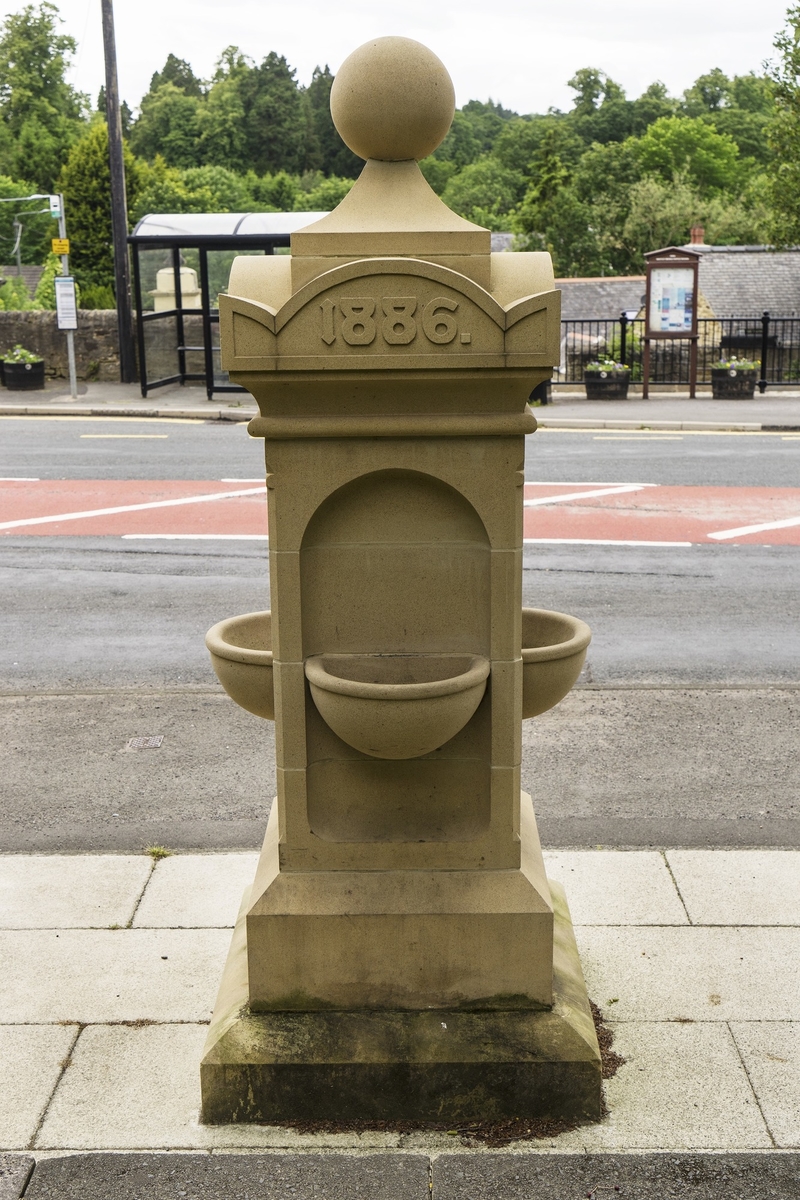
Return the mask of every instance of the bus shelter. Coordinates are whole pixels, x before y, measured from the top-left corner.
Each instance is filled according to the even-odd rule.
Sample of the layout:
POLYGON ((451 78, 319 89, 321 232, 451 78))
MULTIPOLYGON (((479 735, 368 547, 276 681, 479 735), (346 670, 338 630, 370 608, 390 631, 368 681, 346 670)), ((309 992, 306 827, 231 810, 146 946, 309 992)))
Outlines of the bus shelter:
POLYGON ((132 255, 138 357, 142 396, 156 388, 176 383, 203 382, 210 400, 215 392, 243 392, 241 387, 231 384, 219 361, 219 295, 225 292, 233 258, 238 255, 289 253, 291 233, 327 214, 317 212, 268 213, 148 214, 141 219, 128 239, 132 255))

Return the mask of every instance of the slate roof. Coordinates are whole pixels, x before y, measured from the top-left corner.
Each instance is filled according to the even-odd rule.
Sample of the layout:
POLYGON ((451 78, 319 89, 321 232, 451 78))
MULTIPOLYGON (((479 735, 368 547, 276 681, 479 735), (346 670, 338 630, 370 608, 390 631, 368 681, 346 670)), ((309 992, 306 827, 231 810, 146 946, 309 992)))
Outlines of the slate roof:
MULTIPOLYGON (((699 289, 716 317, 744 316, 751 317, 768 310, 774 317, 800 315, 800 248, 776 251, 764 246, 716 246, 694 245, 685 248, 700 252, 699 289)), ((558 279, 555 284, 562 290, 562 318, 567 320, 588 319, 617 319, 622 311, 640 310, 644 302, 645 280, 643 276, 558 279)))
POLYGON ((717 317, 760 315, 765 310, 776 316, 791 316, 800 314, 800 248, 777 251, 765 246, 712 246, 696 245, 688 248, 701 252, 699 271, 699 287, 717 317))
POLYGON ((640 276, 591 278, 573 278, 557 279, 555 283, 562 293, 562 320, 597 319, 618 319, 622 311, 638 312, 643 305, 645 290, 645 275, 640 276))

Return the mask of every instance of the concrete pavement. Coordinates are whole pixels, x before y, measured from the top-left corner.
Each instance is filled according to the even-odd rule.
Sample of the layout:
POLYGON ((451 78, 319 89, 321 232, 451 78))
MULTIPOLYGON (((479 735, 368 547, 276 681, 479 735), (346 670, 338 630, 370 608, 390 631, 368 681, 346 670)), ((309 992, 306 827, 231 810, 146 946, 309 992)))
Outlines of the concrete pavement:
POLYGON ((0 1057, 5 1081, 0 1093, 0 1146, 13 1154, 1 1195, 15 1196, 12 1167, 23 1175, 26 1156, 38 1162, 27 1197, 246 1196, 238 1171, 260 1171, 263 1184, 251 1196, 422 1196, 432 1164, 434 1192, 453 1200, 529 1197, 572 1200, 591 1186, 613 1187, 619 1174, 639 1169, 652 1183, 624 1189, 629 1196, 796 1197, 800 1141, 800 997, 795 976, 800 949, 800 851, 548 851, 548 875, 566 886, 590 995, 603 1011, 625 1063, 605 1084, 609 1114, 599 1123, 495 1151, 454 1132, 335 1131, 307 1133, 277 1126, 200 1126, 198 1064, 235 913, 255 867, 255 854, 68 856, 5 856, 0 859, 0 1057), (171 1154, 153 1169, 160 1184, 148 1192, 138 1153, 202 1151, 199 1182, 182 1183, 180 1160, 171 1154), (723 1161, 731 1184, 717 1192, 723 1161), (529 1190, 543 1170, 548 1190, 529 1190), (63 1158, 100 1152, 126 1158, 63 1158), (249 1169, 230 1153, 256 1155, 249 1169), (109 1186, 114 1171, 127 1182, 109 1186))

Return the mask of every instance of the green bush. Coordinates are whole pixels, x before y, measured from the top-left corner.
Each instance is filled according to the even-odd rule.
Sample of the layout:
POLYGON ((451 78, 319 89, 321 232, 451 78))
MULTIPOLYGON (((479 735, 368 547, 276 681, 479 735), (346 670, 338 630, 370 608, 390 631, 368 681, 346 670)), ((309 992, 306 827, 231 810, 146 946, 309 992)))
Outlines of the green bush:
POLYGON ((43 306, 30 298, 23 278, 19 276, 10 276, 0 288, 0 311, 25 311, 38 309, 43 306))
POLYGON ((117 308, 113 289, 108 285, 88 285, 82 291, 80 299, 80 307, 89 310, 109 310, 117 308))

